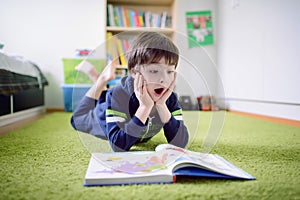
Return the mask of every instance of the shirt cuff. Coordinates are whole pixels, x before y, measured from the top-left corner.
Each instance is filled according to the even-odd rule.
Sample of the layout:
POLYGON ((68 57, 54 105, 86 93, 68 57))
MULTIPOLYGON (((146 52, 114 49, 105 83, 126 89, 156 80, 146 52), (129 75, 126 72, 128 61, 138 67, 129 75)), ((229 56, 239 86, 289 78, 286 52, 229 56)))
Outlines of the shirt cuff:
POLYGON ((133 116, 132 119, 133 121, 136 125, 144 127, 146 125, 142 122, 141 121, 141 120, 135 116, 133 116))
POLYGON ((180 122, 178 122, 172 115, 171 118, 168 123, 165 124, 164 127, 165 134, 169 137, 172 137, 173 139, 174 135, 173 133, 177 133, 177 132, 179 128, 180 122))

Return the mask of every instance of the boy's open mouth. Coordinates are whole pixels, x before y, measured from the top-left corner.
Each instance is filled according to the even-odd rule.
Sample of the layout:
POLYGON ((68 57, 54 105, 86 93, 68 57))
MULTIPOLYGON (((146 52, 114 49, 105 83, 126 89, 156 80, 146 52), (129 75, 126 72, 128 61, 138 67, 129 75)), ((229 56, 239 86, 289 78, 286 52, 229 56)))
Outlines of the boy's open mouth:
POLYGON ((164 90, 164 88, 156 88, 158 89, 154 89, 154 92, 158 95, 162 94, 162 93, 164 90))

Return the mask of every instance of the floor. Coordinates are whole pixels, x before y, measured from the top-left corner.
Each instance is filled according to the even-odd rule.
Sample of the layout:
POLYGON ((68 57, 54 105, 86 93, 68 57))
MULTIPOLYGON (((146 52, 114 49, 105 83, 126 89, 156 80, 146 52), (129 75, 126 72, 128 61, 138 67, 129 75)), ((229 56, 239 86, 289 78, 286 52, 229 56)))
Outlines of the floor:
POLYGON ((43 117, 48 114, 44 113, 46 114, 41 114, 36 116, 30 117, 26 119, 10 124, 0 127, 0 137, 1 137, 8 133, 12 131, 23 127, 24 126, 34 122, 39 119, 43 117))
MULTIPOLYGON (((6 134, 12 131, 23 127, 24 126, 34 122, 39 119, 50 113, 54 111, 50 111, 50 112, 25 119, 11 124, 0 127, 0 137, 4 136, 6 134)), ((245 116, 257 118, 264 120, 272 121, 277 123, 290 125, 293 126, 300 127, 300 121, 283 119, 279 118, 264 116, 246 113, 233 111, 233 113, 234 113, 245 116)))

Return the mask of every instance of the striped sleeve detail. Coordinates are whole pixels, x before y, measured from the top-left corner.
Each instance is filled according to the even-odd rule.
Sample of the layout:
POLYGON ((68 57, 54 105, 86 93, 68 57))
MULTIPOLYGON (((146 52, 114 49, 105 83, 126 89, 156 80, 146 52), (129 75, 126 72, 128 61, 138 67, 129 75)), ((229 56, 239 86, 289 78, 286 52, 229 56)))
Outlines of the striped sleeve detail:
POLYGON ((126 120, 125 119, 121 117, 116 117, 112 116, 110 117, 106 117, 106 123, 119 122, 125 122, 126 120))
POLYGON ((121 112, 109 109, 107 109, 106 112, 106 121, 107 123, 116 122, 125 122, 127 118, 126 114, 121 112))
POLYGON ((121 112, 110 109, 107 109, 106 112, 106 116, 111 116, 109 115, 117 116, 127 119, 127 118, 126 114, 121 112))
POLYGON ((180 110, 176 110, 171 113, 173 115, 171 116, 175 116, 173 117, 177 120, 183 120, 182 111, 182 109, 178 109, 180 110))

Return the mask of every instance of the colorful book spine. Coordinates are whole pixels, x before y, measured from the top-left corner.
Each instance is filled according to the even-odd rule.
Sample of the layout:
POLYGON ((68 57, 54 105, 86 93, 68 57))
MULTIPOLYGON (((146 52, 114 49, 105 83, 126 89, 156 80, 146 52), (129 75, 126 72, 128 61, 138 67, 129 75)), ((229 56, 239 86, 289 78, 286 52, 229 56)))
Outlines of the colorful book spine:
POLYGON ((123 19, 124 27, 130 27, 130 23, 129 18, 127 13, 127 9, 126 8, 121 6, 122 15, 123 19))
POLYGON ((114 20, 114 16, 113 5, 111 4, 109 4, 107 5, 108 9, 108 16, 107 16, 109 20, 109 26, 115 26, 114 20))
POLYGON ((117 42, 117 46, 120 60, 120 64, 123 66, 127 66, 127 62, 125 58, 124 52, 125 52, 123 48, 123 46, 121 40, 118 38, 116 42, 117 42))
POLYGON ((168 12, 163 12, 161 18, 161 28, 165 28, 166 27, 167 13, 168 12))
POLYGON ((170 16, 168 16, 166 11, 165 11, 161 13, 156 13, 148 11, 142 11, 127 9, 126 7, 122 6, 118 6, 110 4, 108 4, 107 7, 107 22, 109 26, 131 27, 153 27, 162 28, 169 27, 170 25, 170 16))
POLYGON ((120 27, 124 27, 124 21, 121 7, 119 6, 115 6, 115 8, 119 21, 119 25, 120 27))
POLYGON ((113 6, 114 20, 115 26, 120 26, 120 20, 117 9, 114 7, 113 6))
POLYGON ((130 23, 130 27, 136 27, 137 25, 136 26, 135 15, 135 11, 131 10, 128 10, 128 13, 127 11, 130 23))
POLYGON ((140 27, 144 27, 145 26, 144 21, 144 13, 141 11, 137 11, 138 19, 140 27))

